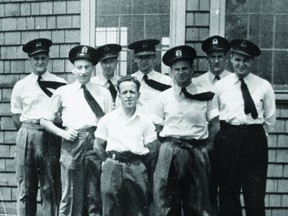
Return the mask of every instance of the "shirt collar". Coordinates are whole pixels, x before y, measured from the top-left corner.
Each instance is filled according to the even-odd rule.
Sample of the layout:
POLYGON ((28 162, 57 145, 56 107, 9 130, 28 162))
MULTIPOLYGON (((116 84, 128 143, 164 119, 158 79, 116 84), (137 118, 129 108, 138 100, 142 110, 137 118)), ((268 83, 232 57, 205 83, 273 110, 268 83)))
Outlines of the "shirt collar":
MULTIPOLYGON (((232 80, 234 84, 238 83, 239 81, 240 83, 239 78, 234 72, 233 76, 233 80, 232 80)), ((243 80, 246 81, 250 80, 251 76, 251 73, 250 73, 245 77, 244 76, 243 80)))
MULTIPOLYGON (((99 81, 100 85, 104 86, 104 85, 108 83, 108 79, 102 74, 97 75, 99 76, 99 81)), ((113 85, 117 85, 117 82, 119 78, 117 78, 119 77, 115 75, 110 79, 113 84, 113 85)))
MULTIPOLYGON (((125 122, 128 124, 133 121, 137 118, 139 118, 139 112, 136 106, 135 114, 134 112, 133 117, 132 115, 130 119, 127 120, 129 121, 125 122)), ((118 110, 118 111, 123 117, 124 119, 126 116, 125 112, 124 114, 124 109, 121 105, 118 110)))
MULTIPOLYGON (((42 79, 45 80, 49 80, 50 74, 47 70, 42 76, 41 74, 42 79)), ((31 74, 30 74, 33 80, 36 81, 37 81, 37 80, 39 76, 40 75, 36 75, 36 74, 32 72, 31 74)))
MULTIPOLYGON (((197 86, 191 82, 190 85, 189 85, 185 87, 189 93, 194 94, 198 93, 199 91, 198 86, 197 86)), ((182 94, 182 90, 181 92, 182 87, 180 87, 176 84, 172 87, 174 88, 174 92, 177 96, 178 95, 182 94)))
MULTIPOLYGON (((147 74, 148 78, 150 79, 154 77, 156 77, 154 76, 158 74, 155 74, 159 72, 157 72, 153 69, 152 71, 147 74)), ((145 74, 140 71, 138 71, 138 75, 140 79, 138 80, 143 80, 143 78, 145 74)))
MULTIPOLYGON (((209 69, 208 73, 209 79, 211 82, 211 83, 215 82, 215 76, 209 69)), ((220 79, 221 79, 228 75, 229 72, 226 70, 225 70, 219 75, 220 79)))

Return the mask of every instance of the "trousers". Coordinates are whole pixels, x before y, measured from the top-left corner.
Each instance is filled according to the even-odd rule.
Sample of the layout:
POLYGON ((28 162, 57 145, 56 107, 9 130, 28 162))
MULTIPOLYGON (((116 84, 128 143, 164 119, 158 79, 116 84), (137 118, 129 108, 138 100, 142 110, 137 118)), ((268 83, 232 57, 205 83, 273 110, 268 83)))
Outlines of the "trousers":
POLYGON ((210 208, 208 186, 208 182, 210 165, 207 151, 205 147, 197 144, 201 143, 195 140, 191 143, 186 143, 188 140, 168 140, 161 143, 159 155, 154 175, 153 189, 153 200, 155 207, 154 214, 158 216, 180 216, 182 210, 184 215, 185 216, 201 216, 210 214, 210 208))
POLYGON ((60 161, 61 169, 62 196, 60 207, 60 216, 82 216, 84 207, 85 185, 84 186, 85 179, 85 175, 87 167, 85 167, 85 153, 93 148, 95 137, 94 138, 95 127, 90 128, 78 130, 78 136, 76 140, 72 142, 65 140, 62 141, 60 161))
POLYGON ((267 138, 262 125, 244 125, 236 126, 221 122, 221 128, 215 139, 215 150, 217 165, 219 184, 219 201, 220 203, 219 216, 241 216, 242 212, 240 200, 240 192, 242 188, 243 193, 246 216, 265 216, 265 207, 264 202, 266 186, 268 159, 267 138))
POLYGON ((42 129, 39 124, 33 124, 24 122, 19 130, 17 134, 16 141, 16 175, 18 187, 17 196, 17 214, 20 216, 35 216, 37 211, 37 199, 38 185, 40 182, 41 200, 41 211, 42 215, 53 216, 58 216, 60 196, 60 186, 61 188, 60 180, 59 165, 60 143, 58 138, 42 129))

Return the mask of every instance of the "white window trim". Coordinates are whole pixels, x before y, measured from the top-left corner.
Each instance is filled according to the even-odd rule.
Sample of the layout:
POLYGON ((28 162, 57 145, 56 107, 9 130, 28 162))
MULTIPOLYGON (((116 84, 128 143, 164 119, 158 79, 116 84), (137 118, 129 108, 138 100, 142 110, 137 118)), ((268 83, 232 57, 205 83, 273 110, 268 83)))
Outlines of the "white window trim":
POLYGON ((170 0, 170 47, 173 47, 179 45, 184 45, 185 43, 185 38, 186 18, 186 0, 170 0))
POLYGON ((210 3, 210 28, 209 35, 211 36, 216 35, 225 36, 225 13, 226 1, 220 0, 211 0, 210 3))
MULTIPOLYGON (((186 20, 185 16, 186 12, 186 0, 170 0, 170 47, 181 45, 185 44, 185 32, 186 20)), ((80 36, 80 40, 81 44, 87 44, 85 45, 95 46, 95 19, 97 11, 96 8, 96 0, 81 0, 81 13, 80 17, 81 21, 80 36)))

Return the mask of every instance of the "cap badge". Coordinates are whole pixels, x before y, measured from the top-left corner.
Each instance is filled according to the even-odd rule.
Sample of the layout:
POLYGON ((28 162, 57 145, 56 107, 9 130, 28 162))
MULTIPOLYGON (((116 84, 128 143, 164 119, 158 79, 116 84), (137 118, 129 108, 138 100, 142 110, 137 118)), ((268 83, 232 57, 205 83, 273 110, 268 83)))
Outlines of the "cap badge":
POLYGON ((247 48, 247 44, 244 40, 241 44, 241 47, 246 48, 247 48))
POLYGON ((86 54, 88 52, 88 48, 85 46, 83 47, 82 48, 81 53, 86 54))
POLYGON ((181 57, 182 55, 182 50, 178 49, 180 50, 176 50, 175 53, 176 58, 177 57, 181 57))
POLYGON ((213 38, 212 43, 212 45, 218 45, 218 39, 217 38, 213 38))
POLYGON ((148 44, 147 43, 143 43, 143 46, 141 47, 146 48, 148 47, 148 44))
POLYGON ((105 52, 107 52, 111 49, 107 46, 105 46, 104 49, 105 52))
POLYGON ((41 42, 37 42, 35 46, 37 47, 41 47, 42 45, 42 43, 41 42))

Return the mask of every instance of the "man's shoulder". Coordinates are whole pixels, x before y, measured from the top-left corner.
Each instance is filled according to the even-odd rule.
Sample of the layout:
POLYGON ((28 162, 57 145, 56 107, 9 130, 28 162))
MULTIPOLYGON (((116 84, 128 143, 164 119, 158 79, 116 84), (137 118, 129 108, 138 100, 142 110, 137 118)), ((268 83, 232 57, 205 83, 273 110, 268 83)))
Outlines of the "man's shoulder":
POLYGON ((205 73, 197 77, 193 78, 192 77, 192 81, 195 85, 199 85, 203 83, 204 82, 208 82, 209 80, 208 72, 205 72, 205 73))

